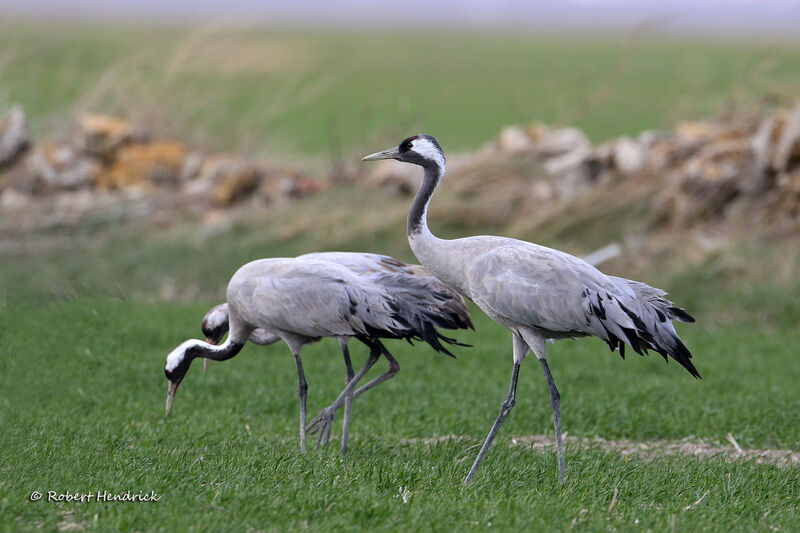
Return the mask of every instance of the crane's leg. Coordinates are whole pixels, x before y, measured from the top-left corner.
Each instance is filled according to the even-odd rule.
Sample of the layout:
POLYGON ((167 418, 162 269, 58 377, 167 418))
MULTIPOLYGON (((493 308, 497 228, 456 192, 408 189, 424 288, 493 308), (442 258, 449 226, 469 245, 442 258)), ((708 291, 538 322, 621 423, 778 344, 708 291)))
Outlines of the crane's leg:
POLYGON ((375 378, 365 385, 359 388, 354 392, 353 397, 354 398, 362 394, 393 377, 400 371, 400 366, 398 361, 386 350, 382 351, 389 363, 389 368, 385 373, 375 378))
MULTIPOLYGON (((375 378, 365 385, 352 392, 352 399, 362 394, 393 377, 399 372, 400 368, 399 362, 384 348, 383 353, 389 363, 389 368, 385 373, 375 378)), ((347 446, 344 440, 349 434, 349 427, 348 404, 346 400, 345 405, 345 415, 343 437, 343 445, 342 451, 345 455, 347 451, 347 446)), ((327 445, 328 437, 326 436, 322 444, 327 445)), ((330 434, 330 426, 327 433, 330 434)))
POLYGON ((369 370, 375 363, 381 355, 381 347, 376 344, 371 346, 371 350, 367 361, 346 387, 335 401, 329 406, 321 411, 310 423, 306 428, 311 434, 318 433, 318 438, 317 447, 326 440, 325 435, 330 435, 330 428, 335 418, 335 413, 344 403, 346 396, 353 391, 358 382, 369 370))
POLYGON ((301 452, 304 453, 307 451, 306 442, 306 415, 307 393, 308 387, 305 378, 300 354, 299 350, 295 353, 293 353, 296 364, 298 376, 298 393, 300 397, 300 440, 301 452))
MULTIPOLYGON (((383 349, 382 351, 389 363, 389 367, 387 371, 356 390, 351 392, 351 396, 345 397, 345 413, 343 422, 342 453, 346 454, 348 449, 350 410, 348 402, 371 389, 393 377, 399 372, 400 368, 399 363, 388 350, 383 349)), ((350 364, 349 351, 345 342, 342 349, 345 356, 345 362, 348 367, 348 379, 345 383, 348 384, 354 379, 352 368, 350 364)), ((322 445, 326 444, 328 439, 327 437, 323 437, 322 445)), ((318 422, 319 415, 311 424, 318 422)), ((310 434, 316 433, 318 429, 313 429, 310 434)), ((365 367, 373 365, 368 361, 365 367)), ((330 426, 327 433, 330 434, 330 426)))
POLYGON ((565 472, 564 451, 562 439, 561 414, 560 403, 560 394, 557 388, 545 358, 541 358, 540 361, 542 367, 549 387, 551 405, 554 417, 554 423, 556 436, 557 454, 560 477, 562 484, 565 480, 565 472))
POLYGON ((517 381, 520 365, 515 361, 514 365, 508 394, 501 406, 499 414, 483 444, 465 480, 465 484, 469 483, 483 460, 496 434, 515 404, 515 397, 517 381))
MULTIPOLYGON (((349 428, 351 413, 351 406, 354 395, 352 391, 345 398, 342 441, 342 454, 346 455, 348 450, 349 428)), ((346 367, 346 378, 345 382, 346 388, 353 379, 355 375, 353 369, 346 338, 340 338, 340 343, 346 367)))
POLYGON ((334 403, 325 410, 329 413, 319 422, 325 426, 319 430, 318 439, 316 449, 321 445, 327 445, 335 418, 335 413, 341 406, 347 400, 348 396, 354 397, 353 390, 359 381, 374 364, 380 356, 380 349, 376 347, 376 352, 371 346, 371 352, 368 360, 359 372, 350 382, 334 403))
POLYGON ((500 427, 514 406, 515 402, 516 389, 520 365, 528 353, 529 349, 526 343, 516 332, 513 337, 514 357, 514 364, 508 393, 506 398, 501 405, 500 412, 482 446, 463 484, 468 484, 476 473, 500 427))

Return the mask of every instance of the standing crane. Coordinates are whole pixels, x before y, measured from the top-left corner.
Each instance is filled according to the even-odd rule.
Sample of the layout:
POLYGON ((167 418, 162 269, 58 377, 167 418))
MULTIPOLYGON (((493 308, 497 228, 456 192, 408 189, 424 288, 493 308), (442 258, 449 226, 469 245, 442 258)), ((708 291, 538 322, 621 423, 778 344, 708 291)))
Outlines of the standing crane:
MULTIPOLYGON (((419 265, 407 264, 386 255, 354 252, 319 252, 298 256, 297 260, 315 260, 332 262, 347 268, 352 272, 384 287, 396 297, 408 300, 409 305, 423 305, 442 318, 445 326, 459 329, 474 328, 466 304, 460 295, 445 285, 419 265)), ((396 375, 400 369, 400 365, 392 355, 386 351, 389 367, 387 371, 345 397, 342 440, 342 454, 347 452, 352 399, 396 375)), ((223 303, 214 307, 203 317, 202 330, 208 343, 218 345, 229 329, 228 303, 223 303)), ((281 340, 279 336, 262 329, 255 329, 248 338, 251 343, 259 345, 269 345, 281 340)), ((345 383, 346 387, 354 377, 348 346, 349 336, 338 336, 338 341, 343 354, 347 373, 345 383)), ((330 430, 329 424, 325 431, 319 431, 318 445, 327 443, 330 430)), ((210 359, 204 359, 206 371, 210 359)), ((411 333, 409 339, 419 337, 411 333)))
POLYGON ((449 240, 436 238, 428 228, 427 213, 430 201, 446 170, 446 158, 437 140, 431 135, 418 135, 405 139, 396 147, 364 157, 364 161, 392 159, 422 166, 424 171, 423 181, 412 203, 407 220, 407 233, 410 247, 422 265, 444 282, 475 303, 493 320, 511 330, 513 339, 513 368, 508 393, 464 483, 469 483, 478 469, 497 432, 514 406, 519 368, 531 350, 539 360, 548 385, 554 420, 560 480, 565 480, 564 454, 561 430, 560 395, 546 361, 546 341, 596 335, 624 357, 625 343, 640 355, 652 349, 666 358, 671 357, 698 379, 700 375, 690 360, 692 356, 675 331, 671 321, 694 322, 692 317, 665 298, 666 292, 639 282, 605 275, 587 262, 567 253, 524 241, 496 236, 478 236, 449 240))
MULTIPOLYGON (((227 300, 230 332, 224 344, 216 345, 195 339, 187 340, 172 351, 166 358, 165 375, 169 381, 166 409, 168 417, 177 390, 195 358, 226 360, 235 356, 257 330, 256 336, 275 335, 288 345, 295 358, 299 380, 301 450, 306 451, 306 412, 307 386, 301 362, 301 347, 327 337, 355 337, 371 348, 366 364, 351 380, 342 395, 350 395, 358 382, 374 364, 382 353, 392 362, 392 357, 381 343, 380 338, 414 338, 424 340, 436 350, 452 356, 439 340, 453 341, 438 332, 437 327, 455 327, 453 323, 418 302, 397 297, 384 287, 358 275, 336 263, 309 259, 277 258, 253 261, 241 267, 230 280, 227 289, 227 300)), ((320 417, 322 431, 329 435, 335 409, 320 417)))

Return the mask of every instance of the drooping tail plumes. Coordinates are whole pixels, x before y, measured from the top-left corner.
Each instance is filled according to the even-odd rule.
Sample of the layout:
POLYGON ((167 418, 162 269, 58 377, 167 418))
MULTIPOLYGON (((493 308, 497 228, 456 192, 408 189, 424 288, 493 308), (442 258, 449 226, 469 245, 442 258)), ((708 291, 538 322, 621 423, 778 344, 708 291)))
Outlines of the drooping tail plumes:
MULTIPOLYGON (((447 329, 474 329, 470 314, 462 297, 431 275, 423 276, 416 274, 382 272, 374 274, 373 279, 381 285, 390 288, 393 294, 405 302, 411 304, 425 308, 429 311, 428 315, 439 327, 447 329)), ((423 270, 421 266, 416 268, 423 270)))
MULTIPOLYGON (((437 310, 437 301, 444 301, 444 295, 436 294, 421 286, 409 284, 408 279, 404 279, 402 285, 395 287, 390 284, 379 283, 383 290, 361 295, 351 294, 351 315, 358 319, 365 334, 373 338, 402 338, 410 341, 417 340, 426 342, 437 351, 456 357, 441 342, 464 346, 454 339, 441 334, 437 328, 458 329, 461 323, 457 317, 437 310), (360 312, 358 301, 367 302, 366 314, 360 312), (377 314, 376 309, 383 309, 377 314)), ((347 287, 348 293, 357 289, 347 287)), ((396 274, 383 274, 390 277, 396 274)))
POLYGON ((640 282, 608 276, 610 280, 620 289, 619 294, 612 294, 608 291, 585 289, 582 295, 584 300, 584 309, 590 322, 595 325, 598 336, 605 340, 612 350, 618 349, 624 359, 626 342, 637 354, 644 355, 649 350, 655 351, 663 356, 666 361, 670 356, 684 367, 691 375, 699 379, 701 376, 691 361, 692 355, 683 343, 674 328, 672 321, 694 322, 694 318, 665 298, 665 292, 640 282))

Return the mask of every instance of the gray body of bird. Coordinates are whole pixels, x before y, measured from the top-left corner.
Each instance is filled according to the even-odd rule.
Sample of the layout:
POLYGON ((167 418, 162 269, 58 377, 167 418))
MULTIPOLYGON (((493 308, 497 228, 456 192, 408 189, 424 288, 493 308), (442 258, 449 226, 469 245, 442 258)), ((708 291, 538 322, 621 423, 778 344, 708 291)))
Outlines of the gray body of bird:
POLYGON ((690 322, 692 318, 665 298, 666 293, 642 283, 606 275, 585 261, 567 253, 524 241, 496 236, 479 236, 448 240, 436 238, 427 227, 427 212, 431 199, 446 170, 445 156, 436 139, 427 135, 417 135, 404 140, 397 147, 367 156, 363 160, 395 159, 424 167, 424 177, 408 214, 407 231, 410 246, 422 265, 444 282, 477 304, 490 318, 511 330, 514 365, 508 394, 492 427, 465 481, 472 480, 498 430, 514 406, 519 367, 532 350, 541 363, 548 385, 555 426, 559 469, 562 481, 565 475, 561 429, 560 396, 546 361, 546 340, 594 335, 606 341, 612 350, 618 349, 623 356, 626 342, 639 354, 651 349, 675 359, 695 377, 701 377, 690 360, 691 355, 679 338, 672 324, 673 319, 690 322))
MULTIPOLYGON (((186 341, 168 356, 165 371, 170 381, 167 404, 168 414, 175 393, 193 358, 200 357, 215 360, 224 360, 236 355, 247 340, 266 345, 280 338, 287 343, 296 360, 301 401, 301 449, 305 450, 306 421, 305 417, 307 388, 300 355, 303 346, 328 336, 339 339, 348 369, 348 385, 337 400, 345 402, 395 374, 399 366, 377 338, 416 338, 425 341, 439 351, 450 353, 441 345, 440 340, 452 341, 438 332, 437 327, 458 328, 462 316, 437 314, 436 305, 450 305, 455 294, 428 290, 424 283, 404 286, 402 297, 395 294, 394 285, 399 283, 397 272, 389 272, 370 278, 334 262, 305 257, 265 259, 250 262, 239 269, 228 283, 226 307, 217 305, 205 318, 216 320, 227 315, 230 332, 225 343, 219 346, 201 341, 186 341), (367 364, 353 376, 346 340, 356 336, 371 348, 367 364), (355 391, 354 387, 382 353, 390 360, 390 371, 355 391)), ((325 416, 314 419, 322 423, 322 435, 327 440, 335 409, 323 410, 325 416)), ((346 451, 346 430, 342 447, 346 451)))

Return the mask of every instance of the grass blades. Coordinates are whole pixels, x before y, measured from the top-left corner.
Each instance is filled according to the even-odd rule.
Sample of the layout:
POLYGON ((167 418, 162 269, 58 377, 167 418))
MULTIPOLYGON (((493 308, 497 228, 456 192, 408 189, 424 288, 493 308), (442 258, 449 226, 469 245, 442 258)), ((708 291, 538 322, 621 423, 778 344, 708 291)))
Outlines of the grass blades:
MULTIPOLYGON (((298 407, 293 360, 285 346, 249 347, 229 362, 213 363, 207 375, 196 362, 181 387, 170 419, 162 418, 166 384, 162 371, 166 352, 186 338, 197 335, 205 305, 147 304, 94 296, 35 305, 12 297, 3 308, 3 386, 0 395, 0 447, 0 510, 6 530, 65 527, 74 523, 86 528, 151 530, 264 529, 445 530, 524 527, 552 530, 608 528, 670 530, 789 528, 797 525, 796 499, 800 486, 796 468, 680 456, 649 459, 625 458, 614 452, 567 443, 568 483, 558 485, 554 451, 510 444, 513 436, 552 432, 552 421, 543 377, 537 365, 523 364, 516 406, 472 486, 462 487, 463 478, 502 400, 511 363, 509 334, 476 312, 477 332, 459 336, 476 347, 459 349, 457 361, 397 341, 391 345, 403 368, 396 378, 354 402, 351 456, 342 460, 335 441, 324 451, 300 455, 296 433, 298 407), (112 493, 155 491, 162 498, 156 503, 47 502, 47 491, 89 493, 105 490, 112 493), (420 438, 452 434, 467 438, 426 445, 420 438), (42 502, 27 501, 33 489, 45 493, 42 502)), ((656 356, 622 360, 597 341, 562 341, 550 347, 551 367, 561 390, 565 431, 572 435, 641 440, 686 438, 724 443, 730 432, 743 447, 800 448, 800 401, 794 393, 800 372, 795 368, 791 329, 766 332, 753 328, 707 329, 701 324, 681 329, 705 378, 701 382, 656 356)), ((335 343, 323 342, 304 352, 312 413, 332 399, 344 385, 343 365, 335 343)))

